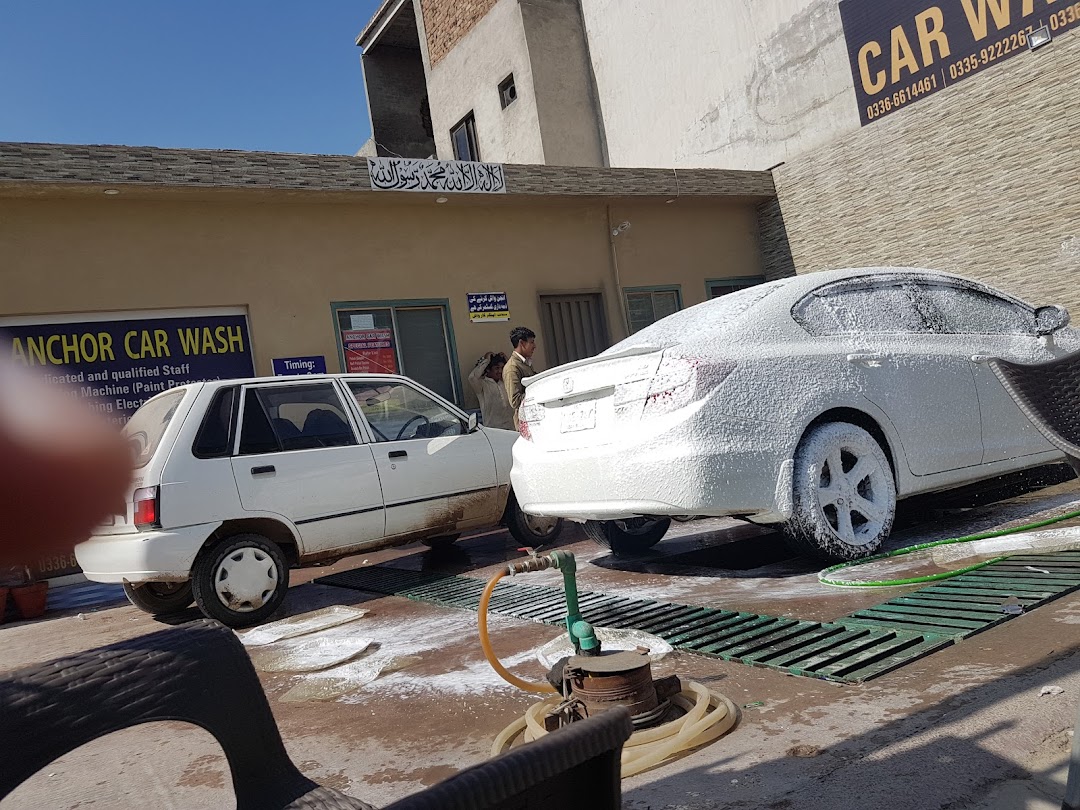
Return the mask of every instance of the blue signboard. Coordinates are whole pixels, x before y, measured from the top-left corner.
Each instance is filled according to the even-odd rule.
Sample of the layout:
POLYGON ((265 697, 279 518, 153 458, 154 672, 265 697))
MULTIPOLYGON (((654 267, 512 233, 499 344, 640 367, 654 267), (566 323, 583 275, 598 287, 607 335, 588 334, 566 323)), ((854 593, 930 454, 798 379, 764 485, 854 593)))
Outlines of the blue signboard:
POLYGON ((326 370, 325 356, 310 356, 306 357, 274 358, 272 362, 275 376, 283 376, 325 374, 326 370))
POLYGON ((63 386, 114 423, 122 425, 147 399, 165 390, 191 382, 255 376, 246 316, 242 314, 177 317, 118 319, 27 325, 0 325, 0 351, 5 358, 41 373, 47 381, 63 386))
POLYGON ((490 292, 486 293, 467 293, 467 301, 470 320, 474 322, 491 321, 508 321, 510 316, 507 293, 503 292, 490 292))

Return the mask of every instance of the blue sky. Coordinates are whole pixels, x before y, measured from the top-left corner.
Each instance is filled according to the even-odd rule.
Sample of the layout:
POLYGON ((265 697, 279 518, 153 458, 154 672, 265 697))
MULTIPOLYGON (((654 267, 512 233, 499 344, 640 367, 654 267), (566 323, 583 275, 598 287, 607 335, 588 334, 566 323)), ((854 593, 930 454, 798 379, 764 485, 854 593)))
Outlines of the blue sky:
POLYGON ((379 5, 378 0, 318 0, 314 2, 256 2, 252 0, 11 0, 3 3, 0 49, 0 141, 88 143, 353 154, 370 135, 356 36, 379 5))

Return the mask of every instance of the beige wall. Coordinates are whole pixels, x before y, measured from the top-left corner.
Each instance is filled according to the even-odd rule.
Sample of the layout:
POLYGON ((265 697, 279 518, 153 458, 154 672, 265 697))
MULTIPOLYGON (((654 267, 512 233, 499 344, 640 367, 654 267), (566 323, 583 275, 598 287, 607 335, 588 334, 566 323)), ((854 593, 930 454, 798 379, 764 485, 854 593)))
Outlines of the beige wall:
MULTIPOLYGON (((272 357, 326 355, 329 370, 338 369, 338 352, 330 302, 448 298, 461 368, 465 373, 483 351, 508 349, 508 328, 522 323, 539 331, 538 291, 602 289, 613 341, 623 335, 619 298, 615 296, 607 204, 600 202, 473 203, 455 199, 446 205, 394 201, 306 202, 301 194, 231 193, 194 200, 159 191, 154 196, 0 197, 0 315, 15 315, 237 305, 248 306, 257 372, 270 374, 272 357), (469 323, 466 292, 507 291, 512 323, 469 323)), ((704 299, 704 278, 760 274, 753 205, 678 201, 674 203, 612 203, 613 222, 631 221, 631 228, 615 240, 622 286, 680 284, 687 306, 704 299)), ((541 345, 539 364, 546 364, 541 345)))
POLYGON ((782 271, 785 233, 798 272, 873 264, 925 266, 978 278, 1036 303, 1063 303, 1080 314, 1080 291, 1075 280, 1080 268, 1080 149, 1076 148, 1080 119, 1076 90, 1080 80, 1080 30, 1057 36, 1051 45, 1007 60, 779 168, 774 172, 784 227, 775 216, 764 234, 770 267, 782 271))

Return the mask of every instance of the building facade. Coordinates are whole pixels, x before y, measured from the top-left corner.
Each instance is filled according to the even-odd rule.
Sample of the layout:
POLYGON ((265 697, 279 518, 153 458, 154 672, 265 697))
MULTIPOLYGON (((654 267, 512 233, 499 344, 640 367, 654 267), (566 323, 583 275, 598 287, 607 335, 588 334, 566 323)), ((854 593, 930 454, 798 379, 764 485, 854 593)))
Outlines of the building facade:
POLYGON ((476 400, 462 381, 484 351, 510 351, 509 329, 526 324, 540 335, 539 363, 545 366, 590 356, 668 313, 763 276, 756 208, 774 195, 770 175, 756 172, 578 169, 489 165, 500 181, 486 192, 385 190, 379 172, 429 171, 440 177, 452 164, 389 160, 372 169, 364 158, 209 151, 0 144, 0 280, 3 286, 0 327, 20 339, 8 348, 14 360, 49 371, 168 366, 158 377, 262 375, 289 371, 284 362, 312 358, 328 371, 379 370, 407 373, 457 404, 474 408, 476 400), (157 319, 181 319, 164 327, 157 319))
POLYGON ((435 150, 445 160, 476 154, 483 160, 525 159, 553 164, 773 170, 778 200, 761 211, 767 275, 874 264, 923 265, 980 278, 1034 301, 1080 306, 1071 275, 1080 269, 1080 178, 1074 132, 1080 131, 1080 109, 1071 90, 1080 80, 1080 5, 1064 0, 684 0, 661 3, 642 0, 412 0, 383 7, 417 31, 418 61, 425 74, 435 150), (500 88, 512 74, 516 100, 504 106, 500 88))

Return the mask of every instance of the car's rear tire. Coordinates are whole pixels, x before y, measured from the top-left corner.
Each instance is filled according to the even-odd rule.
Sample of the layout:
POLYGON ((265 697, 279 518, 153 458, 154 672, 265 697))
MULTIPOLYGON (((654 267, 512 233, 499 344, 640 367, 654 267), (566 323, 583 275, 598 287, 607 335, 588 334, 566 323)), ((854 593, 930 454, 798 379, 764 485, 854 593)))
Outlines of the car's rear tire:
POLYGON ((421 541, 424 545, 436 550, 450 548, 460 538, 461 534, 452 534, 426 538, 421 541))
POLYGON ((509 496, 504 516, 504 524, 514 538, 525 546, 535 548, 551 543, 558 537, 562 530, 564 522, 561 518, 546 518, 528 515, 522 511, 512 491, 509 496))
POLYGON ((616 556, 629 556, 641 554, 657 544, 665 535, 671 526, 671 519, 635 518, 623 521, 587 521, 584 525, 585 533, 598 544, 610 549, 616 556))
POLYGON ((205 615, 233 628, 245 627, 261 623, 276 611, 284 599, 289 585, 289 568, 281 548, 265 537, 255 534, 240 534, 228 538, 215 545, 204 548, 196 560, 192 572, 192 585, 195 601, 205 615))
POLYGON ((878 551, 891 531, 896 511, 896 487, 889 461, 883 449, 867 431, 853 424, 839 422, 819 425, 806 435, 796 451, 793 490, 793 515, 784 528, 789 544, 796 552, 832 562, 852 560, 868 556, 878 551))
POLYGON ((191 581, 179 583, 151 582, 135 585, 123 583, 124 592, 131 603, 140 610, 155 616, 162 616, 181 612, 194 603, 191 581))

